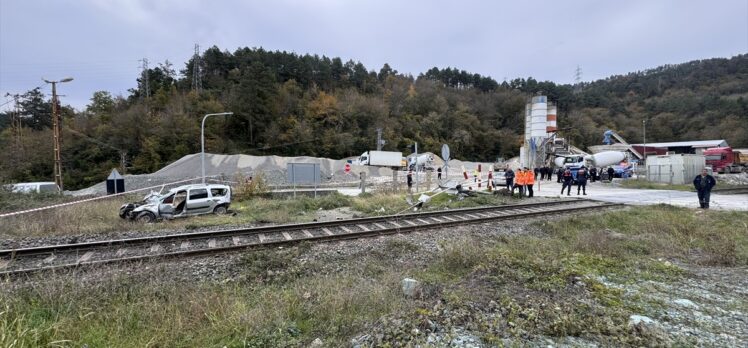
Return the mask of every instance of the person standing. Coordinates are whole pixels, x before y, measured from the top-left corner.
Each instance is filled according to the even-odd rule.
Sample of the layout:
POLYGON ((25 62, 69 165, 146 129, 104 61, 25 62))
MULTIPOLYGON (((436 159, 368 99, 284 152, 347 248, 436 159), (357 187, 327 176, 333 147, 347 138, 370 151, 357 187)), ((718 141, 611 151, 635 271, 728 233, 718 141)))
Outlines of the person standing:
POLYGON ((571 195, 570 194, 571 187, 573 182, 572 172, 568 169, 566 169, 563 173, 562 178, 563 182, 562 186, 561 195, 563 195, 564 190, 567 189, 567 196, 571 195))
POLYGON ((530 168, 525 168, 528 175, 525 181, 525 186, 527 190, 528 194, 527 197, 533 197, 533 188, 536 178, 537 177, 533 176, 529 169, 530 168))
POLYGON ((581 194, 580 193, 580 188, 583 193, 583 195, 586 195, 586 186, 588 178, 588 174, 587 169, 583 166, 578 170, 577 175, 577 195, 581 194))
POLYGON ((696 188, 699 201, 701 208, 705 209, 709 209, 710 195, 711 189, 717 184, 713 176, 709 175, 706 168, 702 169, 702 170, 700 175, 696 176, 693 182, 695 188, 696 188))
POLYGON ((564 173, 564 169, 561 167, 556 171, 557 179, 557 183, 562 183, 562 178, 564 173))
POLYGON ((408 171, 406 179, 407 179, 407 182, 408 192, 411 192, 413 182, 412 171, 408 171))
POLYGON ((440 167, 438 167, 437 172, 438 180, 441 180, 442 178, 442 168, 440 167))
POLYGON ((615 171, 612 166, 610 167, 608 167, 607 172, 609 179, 610 182, 612 182, 615 174, 615 171))
POLYGON ((519 198, 522 198, 524 194, 524 190, 525 180, 526 177, 525 172, 522 168, 518 168, 518 169, 515 176, 515 187, 517 187, 519 192, 519 198))
POLYGON ((514 182, 515 174, 513 170, 511 168, 507 167, 505 171, 505 175, 506 189, 512 193, 509 195, 513 195, 514 191, 514 182))
POLYGON ((590 180, 591 182, 595 182, 597 173, 597 169, 594 167, 592 167, 589 172, 590 176, 590 180))
POLYGON ((551 182, 553 174, 553 170, 550 166, 546 166, 546 180, 551 182))

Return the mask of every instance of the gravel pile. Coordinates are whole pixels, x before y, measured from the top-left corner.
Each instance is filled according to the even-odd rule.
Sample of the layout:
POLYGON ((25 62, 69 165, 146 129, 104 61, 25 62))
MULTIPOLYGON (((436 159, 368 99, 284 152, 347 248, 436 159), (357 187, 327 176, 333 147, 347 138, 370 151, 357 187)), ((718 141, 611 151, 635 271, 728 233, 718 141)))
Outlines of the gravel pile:
MULTIPOLYGON (((321 186, 330 185, 357 183, 359 179, 358 174, 362 172, 366 174, 368 182, 387 182, 392 180, 392 169, 381 167, 352 165, 349 173, 344 172, 347 159, 333 159, 303 156, 294 157, 205 154, 205 175, 221 180, 231 180, 238 174, 245 176, 256 176, 261 173, 270 186, 280 186, 289 185, 287 178, 287 163, 319 163, 321 172, 321 186)), ((200 182, 202 163, 200 153, 185 156, 174 162, 151 174, 129 175, 123 175, 126 189, 130 191, 154 186, 158 186, 177 181, 193 179, 189 181, 167 186, 166 188, 200 182)), ((477 168, 478 163, 456 160, 449 160, 450 172, 454 175, 460 175, 463 167, 470 172, 477 168)), ((85 189, 69 192, 75 196, 101 195, 106 194, 106 183, 102 182, 85 189)), ((426 152, 434 157, 434 166, 441 166, 444 162, 440 157, 434 154, 426 152)), ((481 163, 482 170, 485 174, 493 163, 481 163)), ((400 173, 399 180, 404 180, 404 174, 400 173)))

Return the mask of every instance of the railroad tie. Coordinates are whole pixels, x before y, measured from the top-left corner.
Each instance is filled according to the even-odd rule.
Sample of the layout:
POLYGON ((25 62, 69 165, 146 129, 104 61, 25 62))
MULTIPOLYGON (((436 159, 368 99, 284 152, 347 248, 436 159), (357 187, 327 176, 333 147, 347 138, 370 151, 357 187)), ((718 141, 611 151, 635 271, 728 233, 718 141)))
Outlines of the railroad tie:
POLYGON ((51 255, 44 259, 43 262, 43 263, 47 263, 47 264, 51 263, 57 258, 55 254, 51 254, 51 255))
POLYGON ((398 228, 404 227, 403 226, 399 224, 395 221, 390 221, 389 223, 397 227, 398 228))
POLYGON ((5 269, 8 265, 10 262, 9 260, 1 259, 0 260, 0 269, 5 269))
POLYGON ((471 219, 477 219, 480 217, 470 214, 465 214, 463 215, 467 216, 471 219))
POLYGON ((115 255, 118 257, 121 257, 126 253, 127 249, 125 248, 121 248, 117 250, 115 255))
POLYGON ((418 221, 425 225, 427 225, 431 223, 427 221, 419 218, 415 220, 417 220, 418 221))
POLYGON ((162 248, 159 244, 155 244, 150 248, 150 252, 155 253, 159 252, 163 249, 162 248))
POLYGON ((211 248, 215 248, 217 244, 215 239, 210 239, 208 242, 208 247, 211 248))
POLYGON ((364 231, 368 231, 367 232, 371 230, 367 227, 363 225, 360 224, 356 225, 364 231))
POLYGON ((302 231, 306 237, 307 236, 308 238, 312 238, 314 237, 312 233, 309 230, 305 229, 303 230, 302 231))
POLYGON ((332 236, 335 234, 327 228, 322 228, 322 231, 326 234, 330 236, 332 236))
POLYGON ((481 217, 488 218, 492 217, 493 216, 483 213, 475 213, 481 217))
POLYGON ((354 232, 352 230, 344 226, 340 226, 340 227, 344 232, 349 234, 354 232))
POLYGON ((452 218, 448 216, 443 216, 442 218, 453 222, 458 220, 452 218))
POLYGON ((293 239, 289 233, 285 231, 283 231, 282 234, 284 236, 285 240, 289 241, 293 239))
POLYGON ((434 217, 431 217, 429 218, 437 222, 438 223, 443 223, 444 221, 438 218, 434 217))
POLYGON ((233 236, 235 237, 232 237, 232 242, 234 246, 238 246, 238 245, 242 244, 242 238, 237 236, 233 236))
POLYGON ((419 226, 413 222, 409 220, 402 220, 406 223, 412 226, 419 226))
POLYGON ((86 262, 91 259, 94 254, 94 252, 92 251, 87 251, 83 256, 79 258, 76 262, 78 264, 85 262, 86 262))
POLYGON ((190 248, 191 245, 189 241, 183 241, 180 246, 180 249, 185 250, 191 249, 190 248))
POLYGON ((378 223, 374 223, 372 224, 378 227, 378 228, 382 230, 386 230, 388 228, 378 223))
POLYGON ((261 233, 259 235, 258 233, 259 242, 261 243, 265 243, 266 239, 265 235, 261 233))

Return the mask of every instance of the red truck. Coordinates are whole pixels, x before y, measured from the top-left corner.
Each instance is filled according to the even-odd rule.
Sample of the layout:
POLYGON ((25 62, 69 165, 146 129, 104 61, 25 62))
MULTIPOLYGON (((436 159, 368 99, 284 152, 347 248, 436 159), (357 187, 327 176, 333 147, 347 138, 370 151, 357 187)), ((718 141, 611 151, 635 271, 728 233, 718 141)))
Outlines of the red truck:
POLYGON ((721 173, 738 173, 748 169, 747 164, 744 159, 741 158, 741 154, 739 151, 735 151, 730 147, 720 147, 716 148, 711 148, 704 150, 703 154, 705 157, 706 164, 711 166, 714 172, 721 173))

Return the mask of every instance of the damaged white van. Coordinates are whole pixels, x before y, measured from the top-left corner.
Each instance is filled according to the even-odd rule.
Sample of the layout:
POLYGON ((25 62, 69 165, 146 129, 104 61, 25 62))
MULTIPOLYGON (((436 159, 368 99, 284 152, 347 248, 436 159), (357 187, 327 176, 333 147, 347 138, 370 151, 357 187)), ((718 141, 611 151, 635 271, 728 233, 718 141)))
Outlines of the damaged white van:
POLYGON ((229 186, 216 184, 197 184, 177 187, 162 195, 153 192, 146 196, 143 201, 122 205, 118 214, 122 218, 147 223, 162 219, 168 219, 205 214, 227 214, 231 201, 231 190, 229 186))

